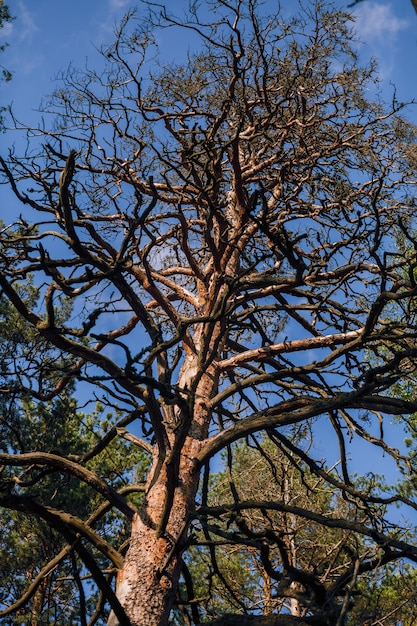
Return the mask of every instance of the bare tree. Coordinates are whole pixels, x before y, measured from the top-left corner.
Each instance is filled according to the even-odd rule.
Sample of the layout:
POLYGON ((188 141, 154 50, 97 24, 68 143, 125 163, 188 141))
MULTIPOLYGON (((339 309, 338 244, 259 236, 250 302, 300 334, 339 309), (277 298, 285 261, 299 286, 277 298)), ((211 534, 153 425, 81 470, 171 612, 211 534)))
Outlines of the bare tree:
POLYGON ((206 4, 201 18, 194 2, 187 17, 179 21, 152 3, 148 21, 127 15, 112 46, 104 52, 105 72, 71 70, 45 109, 57 115, 53 129, 33 131, 27 155, 1 158, 1 169, 19 204, 20 218, 2 230, 0 286, 3 295, 49 348, 47 354, 14 355, 1 390, 4 396, 51 400, 77 380, 121 418, 86 455, 30 450, 20 454, 2 453, 1 506, 40 517, 57 529, 81 558, 112 609, 108 624, 165 625, 175 605, 186 606, 181 618, 189 623, 214 620, 212 624, 343 624, 357 579, 382 565, 403 558, 417 562, 417 550, 404 531, 389 522, 389 506, 399 504, 415 512, 416 502, 401 489, 385 491, 377 481, 360 482, 351 475, 348 442, 357 438, 378 449, 405 475, 414 473, 414 458, 384 439, 385 420, 417 411, 417 402, 397 393, 398 382, 414 380, 416 359, 415 278, 415 128, 402 118, 395 99, 390 107, 369 99, 374 70, 360 67, 350 44, 350 17, 320 3, 307 3, 298 16, 264 15, 256 0, 217 0, 206 4), (233 467, 232 444, 266 435, 303 475, 304 470, 350 504, 347 517, 296 504, 281 489, 273 500, 242 500, 231 484, 230 502, 215 506, 210 499, 210 461, 223 450, 233 467), (263 615, 236 598, 237 615, 222 616, 205 613, 204 598, 195 597, 187 563, 187 547, 197 543, 211 558, 210 576, 218 575, 216 559, 224 544, 251 545, 283 598, 295 598, 298 615, 263 615), (366 550, 345 549, 343 562, 330 578, 312 562, 307 571, 288 556, 292 542, 283 536, 275 511, 290 516, 294 524, 321 526, 359 537, 366 550), (150 462, 141 509, 87 466, 118 436, 143 449, 150 462), (74 476, 96 490, 103 502, 89 519, 77 518, 77 511, 57 510, 36 495, 36 486, 53 471, 59 477, 74 476), (174 32, 196 36, 202 45, 183 65, 156 61, 154 38, 174 32), (111 506, 132 523, 128 550, 93 531, 96 519, 111 506), (323 449, 306 448, 288 434, 295 424, 311 430, 313 443, 325 439, 330 458, 341 457, 338 469, 322 460, 323 449), (21 295, 21 287, 33 275, 39 302, 31 307, 21 295), (257 509, 254 526, 244 523, 244 511, 257 509), (109 583, 118 569, 115 595, 109 583), (107 559, 107 569, 92 555, 107 559))

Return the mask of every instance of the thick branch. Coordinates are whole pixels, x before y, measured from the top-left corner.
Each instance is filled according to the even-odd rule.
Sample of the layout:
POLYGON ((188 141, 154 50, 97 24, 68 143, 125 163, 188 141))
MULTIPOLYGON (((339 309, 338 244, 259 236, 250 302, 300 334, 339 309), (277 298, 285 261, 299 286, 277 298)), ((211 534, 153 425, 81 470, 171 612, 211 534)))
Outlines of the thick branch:
POLYGON ((13 495, 0 496, 0 505, 8 508, 38 516, 44 519, 60 532, 65 535, 65 530, 69 528, 74 532, 84 537, 108 558, 110 559, 117 568, 123 567, 123 557, 84 522, 80 519, 68 513, 37 503, 33 498, 13 495))
POLYGON ((290 353, 303 350, 311 350, 320 348, 346 344, 350 342, 355 342, 362 336, 363 331, 359 330, 345 333, 337 333, 332 335, 313 337, 299 340, 285 341, 278 344, 269 345, 246 351, 224 360, 217 363, 217 366, 222 370, 235 367, 242 363, 264 359, 272 355, 282 353, 290 353))
POLYGON ((378 411, 392 415, 413 414, 417 409, 417 401, 410 401, 384 396, 377 396, 365 395, 362 390, 350 393, 339 393, 332 397, 325 399, 306 396, 283 402, 275 406, 256 413, 235 423, 221 432, 205 441, 196 457, 196 467, 202 467, 209 459, 232 443, 249 435, 269 428, 280 427, 301 422, 320 415, 341 409, 356 409, 360 408, 370 411, 378 411))
POLYGON ((205 622, 206 626, 328 626, 328 622, 319 617, 298 617, 284 614, 280 615, 276 615, 272 614, 263 616, 247 615, 243 614, 239 615, 233 614, 227 614, 214 621, 209 622, 205 622))
POLYGON ((131 520, 135 512, 134 508, 118 493, 110 487, 94 473, 78 464, 63 457, 57 455, 44 452, 33 452, 18 455, 8 454, 0 454, 0 464, 12 466, 26 466, 37 465, 49 467, 53 467, 61 471, 75 476, 93 488, 102 495, 131 520))
POLYGON ((335 528, 353 531, 356 534, 362 535, 373 539, 382 549, 387 548, 392 548, 400 552, 402 556, 408 558, 417 564, 417 547, 383 534, 374 528, 370 528, 360 522, 343 518, 337 518, 321 514, 311 510, 279 502, 265 501, 246 501, 229 504, 221 505, 210 507, 198 507, 196 510, 196 516, 200 515, 205 516, 209 515, 217 517, 231 512, 247 510, 248 509, 259 510, 263 509, 289 513, 312 521, 321 525, 326 528, 335 528))

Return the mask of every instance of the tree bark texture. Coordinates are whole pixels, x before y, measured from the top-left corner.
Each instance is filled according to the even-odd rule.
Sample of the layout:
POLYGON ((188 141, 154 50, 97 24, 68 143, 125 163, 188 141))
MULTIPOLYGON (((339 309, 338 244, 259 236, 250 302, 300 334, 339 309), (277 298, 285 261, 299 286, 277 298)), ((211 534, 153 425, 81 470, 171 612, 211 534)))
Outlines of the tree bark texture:
MULTIPOLYGON (((217 389, 218 375, 212 364, 202 371, 196 367, 197 355, 191 352, 183 364, 179 376, 179 386, 183 391, 184 399, 192 407, 174 411, 169 406, 163 407, 167 422, 171 429, 166 442, 167 449, 162 456, 156 451, 146 487, 146 499, 142 510, 135 515, 133 520, 129 547, 123 569, 117 574, 116 593, 129 618, 131 626, 163 626, 167 624, 177 591, 181 565, 181 553, 186 539, 190 516, 195 506, 195 498, 199 483, 199 472, 196 462, 197 455, 201 448, 201 442, 206 438, 210 421, 209 399, 217 389), (194 389, 191 402, 189 394, 194 389)), ((107 626, 119 626, 120 623, 112 611, 107 626)), ((210 343, 215 343, 219 328, 217 324, 210 343)), ((195 346, 201 345, 196 331, 195 346)))
MULTIPOLYGON (((165 474, 171 469, 165 465, 158 469, 158 477, 151 476, 151 484, 147 494, 146 509, 136 514, 133 521, 129 548, 123 569, 118 573, 116 591, 119 599, 130 619, 132 626, 153 626, 166 624, 175 598, 181 562, 181 543, 186 537, 185 521, 188 519, 193 497, 198 485, 198 477, 192 467, 192 459, 181 454, 180 469, 176 480, 181 486, 176 487, 168 522, 163 536, 159 536, 158 529, 166 505, 168 479, 165 474)), ((184 445, 184 453, 192 453, 193 440, 189 446, 184 445)), ((119 623, 112 614, 108 626, 114 626, 119 623)))

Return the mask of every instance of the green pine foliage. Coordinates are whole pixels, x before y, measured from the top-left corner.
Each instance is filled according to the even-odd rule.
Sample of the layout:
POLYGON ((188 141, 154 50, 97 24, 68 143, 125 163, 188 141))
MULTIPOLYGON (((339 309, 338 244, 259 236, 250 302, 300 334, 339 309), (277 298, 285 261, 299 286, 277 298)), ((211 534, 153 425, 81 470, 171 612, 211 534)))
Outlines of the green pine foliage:
MULTIPOLYGON (((191 578, 197 583, 192 591, 196 600, 204 610, 199 617, 203 623, 215 619, 224 614, 244 612, 262 615, 287 614, 307 617, 315 602, 313 595, 307 605, 302 584, 293 582, 293 588, 299 587, 300 603, 296 593, 287 599, 281 594, 291 577, 292 568, 314 573, 324 585, 335 583, 334 592, 338 593, 337 584, 343 571, 348 572, 354 559, 360 562, 371 549, 367 542, 354 532, 326 527, 293 513, 292 507, 311 511, 324 516, 364 521, 366 514, 353 500, 349 501, 310 471, 308 465, 301 465, 292 454, 279 447, 276 440, 267 437, 257 441, 252 438, 246 444, 234 445, 224 463, 225 469, 214 475, 210 487, 208 504, 212 507, 229 503, 259 503, 256 507, 242 509, 241 513, 226 517, 220 526, 210 518, 201 517, 194 526, 193 545, 186 563, 191 578), (262 502, 275 502, 287 504, 289 511, 275 512, 262 507, 262 502), (265 541, 265 548, 273 537, 277 547, 267 552, 267 558, 263 559, 258 543, 265 541), (253 547, 247 536, 253 538, 253 547)), ((346 626, 369 626, 377 624, 383 626, 412 626, 417 618, 416 571, 411 565, 402 562, 381 567, 378 573, 363 574, 358 581, 357 589, 346 611, 346 626)), ((171 624, 185 626, 192 623, 192 611, 180 604, 171 624)), ((294 428, 289 438, 305 449, 311 446, 310 437, 294 428)), ((383 480, 373 476, 371 485, 362 479, 355 485, 363 490, 374 488, 377 480, 384 490, 383 480)), ((183 597, 189 597, 188 576, 182 582, 183 597)))
MULTIPOLYGON (((89 574, 63 536, 62 529, 55 528, 50 521, 12 509, 4 508, 0 520, 0 620, 3 625, 28 624, 70 626, 76 624, 86 624, 86 616, 93 614, 100 603, 99 593, 89 574), (26 600, 9 617, 7 609, 22 597, 26 600), (30 593, 30 581, 39 581, 34 592, 30 593), (47 564, 52 564, 51 570, 45 570, 47 564)), ((67 387, 61 395, 50 401, 38 401, 22 393, 2 398, 0 405, 0 448, 3 453, 23 454, 35 451, 76 459, 89 453, 120 418, 117 408, 112 414, 97 401, 90 413, 78 409, 74 388, 67 387)), ((83 520, 91 519, 103 503, 96 490, 78 478, 53 469, 45 472, 34 464, 24 468, 6 469, 0 467, 0 484, 3 492, 13 489, 15 502, 29 498, 44 506, 60 511, 71 511, 83 520)), ((44 376, 50 376, 50 385, 57 383, 52 364, 58 360, 62 366, 62 356, 50 350, 18 315, 4 298, 0 298, 0 339, 1 343, 0 366, 0 386, 18 388, 28 381, 27 370, 35 371, 44 365, 44 376)), ((140 481, 148 463, 145 454, 119 437, 86 462, 85 466, 117 490, 140 481)), ((124 520, 113 511, 105 509, 91 525, 105 541, 118 547, 127 541, 129 530, 124 520)), ((36 303, 37 289, 29 282, 21 290, 21 294, 32 304, 36 303)), ((98 550, 93 550, 94 557, 104 570, 108 569, 108 562, 98 550)), ((133 493, 130 498, 136 505, 140 505, 140 495, 133 493)), ((68 313, 64 306, 58 314, 64 316, 68 313)), ((104 623, 98 615, 96 623, 104 623)))

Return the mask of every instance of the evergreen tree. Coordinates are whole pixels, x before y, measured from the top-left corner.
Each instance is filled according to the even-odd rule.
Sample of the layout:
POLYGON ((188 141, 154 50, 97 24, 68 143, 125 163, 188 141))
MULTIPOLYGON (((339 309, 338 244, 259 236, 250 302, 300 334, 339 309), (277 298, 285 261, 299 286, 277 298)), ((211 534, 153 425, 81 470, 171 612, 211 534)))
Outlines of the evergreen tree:
MULTIPOLYGON (((39 520, 51 533, 44 567, 52 567, 61 549, 69 550, 65 576, 48 579, 53 586, 72 577, 72 589, 79 595, 79 623, 94 623, 109 613, 107 625, 164 626, 177 618, 189 623, 342 626, 355 613, 356 594, 391 563, 417 562, 414 534, 391 520, 394 507, 416 512, 414 492, 405 490, 404 482, 416 480, 413 450, 397 447, 386 434, 394 416, 401 426, 417 411, 417 401, 397 390, 414 379, 417 357, 415 207, 416 128, 406 120, 403 106, 394 100, 389 107, 375 96, 374 67, 360 67, 353 47, 350 16, 319 0, 303 2, 293 17, 285 8, 268 16, 257 0, 193 2, 182 20, 149 1, 149 16, 128 14, 117 32, 115 43, 103 52, 104 72, 70 70, 46 107, 55 115, 53 125, 29 130, 31 150, 0 158, 0 173, 17 198, 16 222, 0 232, 0 287, 4 305, 16 319, 16 337, 9 323, 3 329, 14 350, 4 355, 2 396, 8 417, 4 422, 9 444, 0 455, 3 470, 0 504, 9 516, 39 520), (370 471, 356 478, 348 454, 353 440, 382 453, 388 471, 395 467, 401 480, 386 485, 370 471), (155 42, 169 30, 192 34, 202 44, 176 65, 158 56, 155 42), (248 443, 262 459, 270 484, 260 481, 261 498, 246 484, 237 485, 236 469, 254 461, 248 443), (223 483, 210 478, 210 466, 222 450, 228 460, 227 497, 219 494, 223 483), (81 396, 102 404, 105 422, 100 411, 80 417, 81 396), (91 576, 96 594, 85 593, 84 575, 91 576), (241 588, 232 580, 250 562, 241 588), (317 447, 323 439, 327 462, 317 447), (194 565, 188 550, 202 561, 194 565)), ((42 572, 27 565, 13 523, 7 525, 11 543, 23 557, 21 580, 42 572)), ((31 611, 36 615, 45 590, 38 584, 31 611)))

